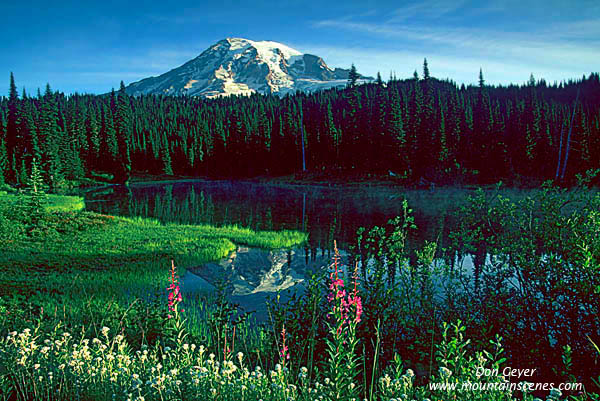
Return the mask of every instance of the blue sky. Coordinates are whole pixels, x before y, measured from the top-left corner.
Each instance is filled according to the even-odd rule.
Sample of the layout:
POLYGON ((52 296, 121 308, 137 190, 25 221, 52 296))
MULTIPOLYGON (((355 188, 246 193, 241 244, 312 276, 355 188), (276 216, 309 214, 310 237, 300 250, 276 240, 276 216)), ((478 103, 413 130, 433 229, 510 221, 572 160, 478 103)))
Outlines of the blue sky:
POLYGON ((349 67, 353 62, 361 73, 374 76, 379 70, 386 79, 392 70, 400 78, 409 77, 416 68, 421 73, 423 58, 427 57, 431 73, 435 77, 452 79, 460 83, 476 83, 480 66, 487 82, 495 84, 522 83, 528 80, 530 74, 551 82, 580 77, 600 70, 600 2, 596 0, 490 0, 486 2, 461 0, 401 1, 328 1, 318 0, 237 2, 233 1, 153 1, 135 2, 106 0, 94 2, 78 1, 58 1, 50 7, 43 1, 1 1, 0 94, 7 95, 10 70, 14 72, 18 88, 33 93, 49 82, 53 88, 69 93, 102 93, 118 87, 120 80, 128 83, 175 68, 199 54, 210 45, 226 37, 242 37, 254 40, 271 40, 281 42, 303 52, 319 55, 332 67, 349 67))

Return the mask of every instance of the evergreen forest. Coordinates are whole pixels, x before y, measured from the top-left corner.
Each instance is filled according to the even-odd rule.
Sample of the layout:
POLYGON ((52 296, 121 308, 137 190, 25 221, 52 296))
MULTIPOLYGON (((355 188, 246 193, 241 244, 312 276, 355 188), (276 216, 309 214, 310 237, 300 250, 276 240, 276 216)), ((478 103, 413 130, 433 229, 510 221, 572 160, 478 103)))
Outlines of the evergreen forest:
POLYGON ((52 189, 102 173, 109 174, 115 182, 125 183, 132 174, 169 175, 217 178, 237 178, 312 174, 318 177, 390 177, 404 185, 431 183, 440 185, 485 184, 501 181, 514 186, 534 186, 546 180, 569 184, 578 176, 600 168, 600 78, 598 72, 575 80, 550 84, 532 77, 523 85, 488 86, 480 69, 478 85, 465 86, 432 77, 425 59, 422 75, 402 80, 391 77, 386 83, 380 78, 369 84, 355 85, 350 81, 346 87, 282 97, 271 95, 234 96, 211 99, 152 95, 135 97, 127 95, 122 81, 119 90, 104 95, 76 94, 67 95, 52 90, 49 84, 35 95, 19 91, 11 73, 9 95, 0 99, 0 182, 23 186, 35 163, 52 189))

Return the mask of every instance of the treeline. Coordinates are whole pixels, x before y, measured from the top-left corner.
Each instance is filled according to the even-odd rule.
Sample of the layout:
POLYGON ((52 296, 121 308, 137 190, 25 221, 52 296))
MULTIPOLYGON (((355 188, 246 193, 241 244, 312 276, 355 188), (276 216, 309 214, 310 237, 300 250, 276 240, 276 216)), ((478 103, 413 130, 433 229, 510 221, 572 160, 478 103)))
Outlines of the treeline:
POLYGON ((132 172, 219 177, 245 177, 261 175, 286 175, 302 171, 304 158, 307 172, 328 175, 391 175, 408 184, 421 182, 450 183, 488 183, 502 180, 508 183, 539 182, 547 179, 568 182, 578 174, 600 167, 600 80, 598 72, 577 80, 550 85, 532 78, 527 84, 496 87, 486 85, 481 72, 479 86, 462 86, 430 77, 426 62, 422 78, 379 80, 375 83, 284 97, 257 95, 246 97, 228 97, 209 100, 189 97, 148 96, 132 97, 125 93, 124 87, 107 95, 65 95, 51 90, 50 86, 36 96, 18 92, 11 73, 9 97, 0 99, 0 181, 16 184, 24 183, 31 172, 32 163, 38 163, 48 183, 54 187, 100 172, 111 173, 117 182, 125 182, 132 172))

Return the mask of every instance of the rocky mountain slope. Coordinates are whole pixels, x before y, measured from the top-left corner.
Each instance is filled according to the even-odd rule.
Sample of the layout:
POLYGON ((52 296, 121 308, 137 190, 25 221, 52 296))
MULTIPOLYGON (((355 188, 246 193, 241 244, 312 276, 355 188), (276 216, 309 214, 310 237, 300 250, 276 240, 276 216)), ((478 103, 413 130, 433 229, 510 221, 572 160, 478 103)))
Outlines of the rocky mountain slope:
MULTIPOLYGON (((348 69, 336 68, 332 69, 318 56, 302 53, 278 42, 264 41, 255 41, 239 38, 227 38, 211 46, 197 57, 179 67, 156 77, 147 78, 127 86, 126 91, 132 95, 153 94, 198 96, 207 98, 232 95, 249 95, 256 92, 266 94, 270 93, 282 95, 299 91, 312 91, 346 85, 349 73, 348 69)), ((361 77, 361 81, 370 81, 371 77, 361 77)))

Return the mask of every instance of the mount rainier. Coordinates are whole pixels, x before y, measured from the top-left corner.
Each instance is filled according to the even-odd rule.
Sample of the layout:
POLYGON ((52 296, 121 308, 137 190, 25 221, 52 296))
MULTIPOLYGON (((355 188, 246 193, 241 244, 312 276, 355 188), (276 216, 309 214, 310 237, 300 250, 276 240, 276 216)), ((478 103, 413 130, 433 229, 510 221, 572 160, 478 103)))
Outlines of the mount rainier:
MULTIPOLYGON (((232 95, 249 95, 253 93, 274 94, 284 95, 288 93, 294 93, 298 90, 306 92, 346 85, 350 70, 338 68, 332 69, 318 56, 302 53, 278 42, 266 41, 255 41, 239 38, 227 38, 211 46, 197 57, 179 67, 156 77, 151 77, 132 83, 126 87, 127 93, 132 95, 153 94, 198 96, 208 98, 232 95)), ((373 78, 361 76, 359 81, 368 82, 373 78)))

